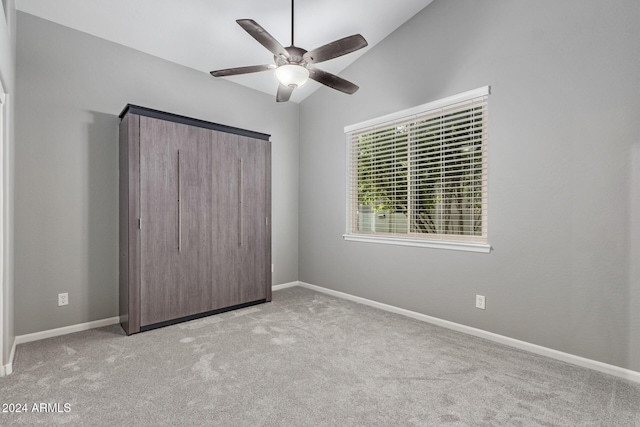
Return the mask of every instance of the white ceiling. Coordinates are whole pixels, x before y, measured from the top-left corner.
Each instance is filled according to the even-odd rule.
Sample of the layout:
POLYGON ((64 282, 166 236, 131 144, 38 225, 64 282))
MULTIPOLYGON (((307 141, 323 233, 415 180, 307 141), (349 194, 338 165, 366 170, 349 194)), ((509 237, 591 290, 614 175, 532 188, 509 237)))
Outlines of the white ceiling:
MULTIPOLYGON (((273 63, 273 55, 256 41, 236 23, 236 19, 250 18, 256 21, 286 47, 291 44, 291 5, 290 0, 114 0, 17 0, 16 5, 19 10, 138 50, 203 72, 234 67, 273 63)), ((295 4, 295 45, 309 50, 346 36, 359 33, 369 42, 369 48, 317 65, 323 70, 338 74, 360 56, 429 4, 433 0, 298 0, 295 4)), ((226 77, 228 80, 275 96, 277 84, 273 70, 249 75, 226 77)), ((310 81, 293 92, 292 101, 299 102, 322 86, 317 82, 310 81)))

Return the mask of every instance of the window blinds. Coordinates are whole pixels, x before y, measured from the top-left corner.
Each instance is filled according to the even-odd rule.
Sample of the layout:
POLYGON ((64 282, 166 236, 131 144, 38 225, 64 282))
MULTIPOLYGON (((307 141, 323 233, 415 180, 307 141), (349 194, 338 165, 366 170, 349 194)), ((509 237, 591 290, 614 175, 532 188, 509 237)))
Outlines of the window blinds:
POLYGON ((395 114, 391 120, 386 117, 347 128, 347 162, 348 166, 347 189, 347 234, 387 236, 404 238, 487 243, 487 102, 488 88, 460 95, 412 109, 410 115, 395 114))

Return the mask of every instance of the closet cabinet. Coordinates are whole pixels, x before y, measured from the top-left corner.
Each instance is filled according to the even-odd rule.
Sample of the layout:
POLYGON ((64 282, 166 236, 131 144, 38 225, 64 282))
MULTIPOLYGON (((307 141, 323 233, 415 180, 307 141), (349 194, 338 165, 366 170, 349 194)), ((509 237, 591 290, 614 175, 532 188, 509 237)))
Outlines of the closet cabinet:
POLYGON ((120 320, 125 332, 129 334, 271 300, 271 243, 270 226, 271 196, 270 144, 268 135, 175 115, 128 104, 121 115, 120 133, 120 320))

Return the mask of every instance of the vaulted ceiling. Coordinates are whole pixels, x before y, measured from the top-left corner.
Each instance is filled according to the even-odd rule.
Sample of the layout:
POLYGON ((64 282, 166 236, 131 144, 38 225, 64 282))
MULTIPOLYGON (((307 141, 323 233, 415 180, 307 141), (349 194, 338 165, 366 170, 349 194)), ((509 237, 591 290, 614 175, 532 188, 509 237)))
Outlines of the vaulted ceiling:
MULTIPOLYGON (((285 46, 291 45, 291 0, 182 0, 17 0, 16 5, 19 10, 138 50, 203 72, 234 67, 273 63, 273 55, 236 24, 236 19, 250 18, 256 21, 285 46)), ((309 50, 348 35, 359 33, 365 37, 370 46, 357 52, 317 65, 323 70, 338 74, 359 57, 378 43, 429 4, 433 0, 406 0, 384 1, 358 0, 298 0, 295 4, 295 45, 309 50)), ((231 81, 275 96, 277 83, 273 70, 255 74, 225 77, 231 81)), ((294 91, 291 101, 299 102, 321 87, 319 83, 311 81, 294 91)))

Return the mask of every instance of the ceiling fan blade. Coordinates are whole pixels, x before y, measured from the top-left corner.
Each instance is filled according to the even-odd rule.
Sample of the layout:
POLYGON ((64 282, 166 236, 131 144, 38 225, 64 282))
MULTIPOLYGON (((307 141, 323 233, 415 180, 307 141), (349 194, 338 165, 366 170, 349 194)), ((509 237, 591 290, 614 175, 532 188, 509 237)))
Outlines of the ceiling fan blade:
POLYGON ((253 20, 249 19, 241 19, 236 21, 239 25, 261 44, 276 56, 284 56, 285 58, 289 58, 289 54, 281 44, 261 26, 253 20))
POLYGON ((266 64, 268 65, 263 65, 240 67, 233 68, 211 71, 210 73, 212 76, 217 77, 230 76, 235 75, 252 73, 270 70, 277 67, 273 64, 266 64))
POLYGON ((286 86, 282 84, 280 84, 278 88, 276 99, 277 102, 286 102, 289 100, 292 93, 294 89, 293 87, 286 86))
POLYGON ((332 42, 310 51, 304 54, 304 59, 309 63, 318 63, 339 57, 358 50, 369 45, 362 35, 356 34, 332 42))
POLYGON ((309 72, 309 78, 310 78, 322 84, 332 88, 348 94, 352 94, 356 92, 359 88, 358 86, 342 78, 330 73, 321 70, 316 68, 308 68, 309 72))

